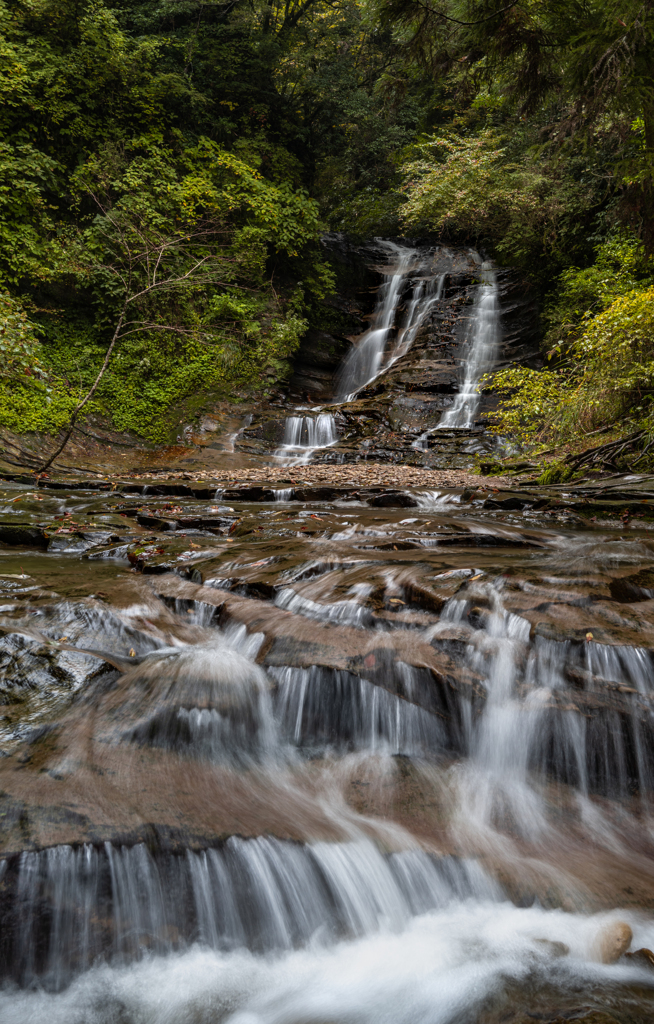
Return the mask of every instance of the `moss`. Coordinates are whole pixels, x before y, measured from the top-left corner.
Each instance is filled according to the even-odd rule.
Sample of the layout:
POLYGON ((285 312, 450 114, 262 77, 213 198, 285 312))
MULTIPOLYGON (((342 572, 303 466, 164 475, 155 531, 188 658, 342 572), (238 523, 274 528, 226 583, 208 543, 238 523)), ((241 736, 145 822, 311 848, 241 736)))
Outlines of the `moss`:
MULTIPOLYGON (((235 345, 232 338, 219 339, 210 347, 192 337, 154 333, 126 337, 116 349, 113 360, 92 401, 85 409, 85 415, 106 415, 117 430, 132 432, 154 443, 169 441, 174 435, 182 402, 186 414, 200 408, 209 394, 216 398, 235 398, 235 393, 259 393, 270 380, 276 380, 287 373, 290 365, 284 357, 297 343, 305 321, 297 320, 285 334, 286 322, 273 323, 268 334, 235 345)), ((88 318, 78 315, 45 322, 41 359, 48 376, 47 384, 34 380, 8 380, 0 384, 0 425, 21 432, 33 431, 55 433, 67 424, 72 411, 96 378, 106 352, 106 334, 88 318)))
POLYGON ((561 462, 554 462, 547 467, 537 480, 537 484, 545 484, 562 483, 568 481, 575 475, 573 469, 561 462))

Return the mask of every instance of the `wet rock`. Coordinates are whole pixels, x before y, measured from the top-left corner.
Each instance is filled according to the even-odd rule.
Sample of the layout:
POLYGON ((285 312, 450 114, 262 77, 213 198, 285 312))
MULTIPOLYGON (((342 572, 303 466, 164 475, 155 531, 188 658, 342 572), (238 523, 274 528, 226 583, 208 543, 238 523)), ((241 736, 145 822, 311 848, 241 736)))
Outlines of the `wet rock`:
POLYGON ((499 500, 491 499, 486 499, 483 504, 484 508, 492 509, 521 510, 528 507, 532 504, 528 499, 525 499, 515 496, 499 500))
MULTIPOLYGON (((328 401, 332 396, 334 378, 343 359, 351 346, 351 342, 341 334, 314 329, 308 331, 303 338, 294 361, 294 370, 291 386, 293 392, 303 396, 310 396, 317 401, 328 401)), ((362 323, 358 318, 350 318, 349 328, 352 334, 361 329, 362 323)))
POLYGON ((136 519, 139 524, 147 529, 151 529, 161 531, 176 531, 177 525, 174 520, 165 519, 153 515, 137 514, 136 519))
POLYGON ((403 492, 385 492, 368 500, 368 504, 374 507, 418 507, 418 501, 412 496, 403 492))
POLYGON ((594 958, 603 964, 612 964, 617 962, 628 949, 632 941, 633 935, 631 927, 625 922, 615 921, 604 925, 594 940, 592 952, 594 958))
POLYGON ((180 497, 187 496, 192 496, 193 492, 190 486, 178 483, 165 482, 167 483, 146 484, 142 492, 143 494, 159 496, 176 496, 180 497))
POLYGON ((253 486, 242 488, 224 490, 221 496, 222 500, 230 501, 259 502, 271 502, 275 501, 275 495, 272 489, 259 486, 253 486))
POLYGON ((426 587, 414 582, 408 582, 403 585, 403 591, 406 601, 419 607, 436 614, 440 614, 446 601, 445 596, 437 593, 426 587))
MULTIPOLYGON (((553 1010, 549 1012, 543 1008, 542 1002, 533 1008, 533 1012, 527 1013, 521 1010, 510 1013, 503 1012, 500 1018, 494 1015, 479 1018, 478 1024, 622 1024, 623 1017, 620 1021, 608 1012, 579 1008, 563 1011, 553 1010)), ((636 1024, 636 1018, 629 1017, 630 1021, 636 1024)), ((638 1017, 638 1024, 642 1020, 644 1024, 645 1018, 638 1017)))
POLYGON ((334 501, 336 499, 350 496, 353 492, 352 488, 324 487, 303 487, 294 489, 290 498, 291 501, 309 502, 313 501, 326 502, 334 501))
POLYGON ((22 524, 2 523, 0 526, 0 543, 10 546, 33 548, 47 549, 48 545, 48 539, 46 531, 44 529, 27 524, 22 524))
POLYGON ((654 952, 647 948, 641 948, 632 952, 627 952, 623 955, 632 960, 640 966, 644 966, 654 970, 654 952))
POLYGON ((558 941, 554 941, 542 938, 538 938, 534 940, 548 955, 554 958, 560 958, 569 955, 570 949, 565 943, 558 941))
POLYGON ((629 576, 612 580, 609 587, 611 595, 615 600, 626 603, 640 602, 654 598, 654 568, 647 568, 629 576))

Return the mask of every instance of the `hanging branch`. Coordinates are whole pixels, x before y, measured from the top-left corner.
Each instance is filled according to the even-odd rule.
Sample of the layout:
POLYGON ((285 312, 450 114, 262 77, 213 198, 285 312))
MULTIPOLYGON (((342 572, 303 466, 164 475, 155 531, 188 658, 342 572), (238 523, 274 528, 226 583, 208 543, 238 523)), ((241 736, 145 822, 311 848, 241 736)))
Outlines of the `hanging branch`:
POLYGON ((430 14, 447 21, 465 27, 471 27, 485 23, 519 5, 518 0, 514 0, 506 6, 491 14, 480 19, 472 21, 463 21, 446 14, 445 12, 436 10, 429 5, 419 0, 412 0, 416 5, 430 14))
POLYGON ((117 344, 123 338, 139 332, 158 330, 186 334, 194 332, 174 323, 159 323, 144 319, 126 319, 131 305, 140 304, 155 293, 208 284, 229 287, 225 281, 217 280, 219 268, 234 260, 215 251, 216 239, 224 230, 224 225, 216 219, 208 218, 190 228, 188 224, 178 225, 170 235, 155 233, 130 218, 126 222, 113 214, 99 196, 88 190, 99 208, 112 235, 108 247, 109 260, 91 263, 85 271, 93 276, 107 275, 119 283, 122 294, 122 302, 113 334, 101 367, 91 387, 73 410, 62 441, 38 472, 45 472, 62 453, 69 441, 81 413, 94 396, 108 368, 117 344), (183 268, 178 265, 185 256, 190 258, 183 268), (166 272, 169 259, 176 264, 166 272))

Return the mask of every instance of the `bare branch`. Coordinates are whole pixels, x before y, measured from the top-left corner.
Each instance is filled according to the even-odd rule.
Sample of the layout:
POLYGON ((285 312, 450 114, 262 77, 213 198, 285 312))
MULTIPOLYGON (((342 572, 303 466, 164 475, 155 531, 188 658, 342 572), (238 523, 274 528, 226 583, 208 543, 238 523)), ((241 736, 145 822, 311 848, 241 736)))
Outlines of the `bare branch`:
POLYGON ((429 13, 445 20, 461 26, 470 27, 485 23, 513 8, 518 6, 519 0, 514 0, 506 6, 486 17, 473 21, 461 21, 433 8, 420 0, 412 0, 416 5, 429 13))
POLYGON ((101 368, 92 386, 80 403, 78 404, 72 413, 68 429, 61 444, 41 468, 40 473, 48 469, 57 457, 61 454, 72 434, 75 424, 80 412, 93 396, 108 366, 115 345, 120 335, 120 331, 125 314, 125 307, 123 307, 113 337, 106 354, 101 368))

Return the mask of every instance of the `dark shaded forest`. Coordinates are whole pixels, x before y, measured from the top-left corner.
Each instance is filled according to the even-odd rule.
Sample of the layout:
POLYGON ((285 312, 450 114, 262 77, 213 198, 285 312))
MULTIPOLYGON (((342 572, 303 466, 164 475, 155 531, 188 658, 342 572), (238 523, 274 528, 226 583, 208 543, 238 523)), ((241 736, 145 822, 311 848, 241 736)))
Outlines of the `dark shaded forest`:
POLYGON ((503 399, 492 428, 522 448, 566 443, 598 430, 653 433, 654 331, 654 13, 650 0, 519 0, 289 0, 283 2, 188 0, 4 0, 0 5, 2 24, 0 183, 0 424, 13 430, 58 433, 74 415, 91 413, 152 442, 167 440, 182 402, 188 417, 207 394, 230 398, 268 396, 287 377, 292 356, 307 328, 327 323, 335 280, 319 238, 328 230, 355 238, 405 237, 471 245, 502 266, 515 266, 538 295, 541 310, 543 369, 510 368, 485 383, 503 399))

